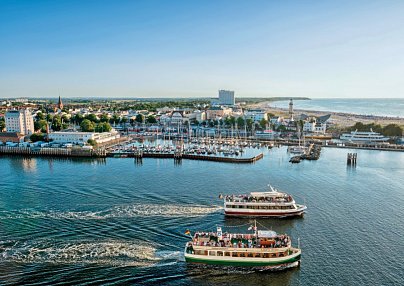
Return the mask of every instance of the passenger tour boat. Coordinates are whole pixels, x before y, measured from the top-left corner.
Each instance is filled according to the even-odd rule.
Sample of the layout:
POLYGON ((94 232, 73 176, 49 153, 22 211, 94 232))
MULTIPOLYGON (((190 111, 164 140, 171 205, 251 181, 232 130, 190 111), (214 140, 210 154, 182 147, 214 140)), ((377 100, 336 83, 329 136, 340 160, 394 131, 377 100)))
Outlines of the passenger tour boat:
POLYGON ((185 261, 191 263, 199 263, 213 265, 219 265, 249 267, 264 269, 274 269, 295 267, 300 265, 301 249, 293 247, 291 243, 291 238, 285 234, 280 235, 271 230, 261 231, 257 230, 256 224, 248 229, 253 231, 252 233, 242 234, 222 232, 222 227, 217 227, 217 232, 196 232, 192 237, 189 230, 185 233, 191 236, 192 240, 186 243, 184 251, 185 261))
POLYGON ((340 140, 344 141, 360 143, 386 143, 389 139, 390 138, 384 136, 379 133, 375 132, 371 129, 371 131, 369 132, 360 132, 356 130, 351 132, 352 133, 345 133, 340 136, 340 140))
POLYGON ((305 205, 297 204, 291 195, 281 192, 269 185, 270 190, 266 192, 252 192, 248 195, 227 195, 223 197, 222 195, 219 197, 224 199, 224 209, 225 215, 230 216, 253 217, 279 217, 302 216, 307 208, 305 205))

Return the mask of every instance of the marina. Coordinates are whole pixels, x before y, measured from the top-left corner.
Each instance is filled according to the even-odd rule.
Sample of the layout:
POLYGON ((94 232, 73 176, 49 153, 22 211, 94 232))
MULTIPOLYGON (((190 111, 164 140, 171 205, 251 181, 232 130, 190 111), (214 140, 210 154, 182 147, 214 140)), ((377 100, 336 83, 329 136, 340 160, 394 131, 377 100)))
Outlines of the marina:
POLYGON ((0 268, 3 285, 38 283, 59 277, 78 284, 85 275, 106 281, 113 280, 122 284, 138 284, 193 285, 219 284, 225 281, 233 284, 256 285, 262 281, 271 280, 274 285, 294 284, 323 285, 326 278, 331 285, 351 284, 368 285, 378 280, 382 285, 400 285, 402 266, 396 263, 401 257, 401 241, 396 238, 404 235, 402 222, 404 197, 401 191, 404 183, 403 153, 333 148, 323 148, 320 161, 304 161, 296 165, 290 164, 287 147, 259 149, 265 156, 254 164, 227 164, 185 159, 180 166, 168 160, 152 159, 143 161, 141 167, 128 158, 85 159, 61 160, 49 157, 0 156, 1 189, 2 207, 0 214, 1 253, 0 268), (223 201, 218 200, 218 193, 239 195, 262 191, 269 181, 285 193, 292 194, 296 201, 306 202, 308 210, 303 219, 256 219, 260 229, 269 229, 290 236, 295 244, 300 236, 301 268, 291 268, 286 271, 252 271, 232 267, 186 263, 183 256, 185 243, 191 239, 183 233, 187 229, 216 233, 218 224, 228 233, 243 234, 255 222, 249 218, 229 217, 224 215, 223 201), (359 159, 356 168, 346 168, 347 152, 356 152, 359 159), (323 267, 320 276, 318 270, 320 263, 323 267), (63 229, 63 236, 56 230, 63 229))

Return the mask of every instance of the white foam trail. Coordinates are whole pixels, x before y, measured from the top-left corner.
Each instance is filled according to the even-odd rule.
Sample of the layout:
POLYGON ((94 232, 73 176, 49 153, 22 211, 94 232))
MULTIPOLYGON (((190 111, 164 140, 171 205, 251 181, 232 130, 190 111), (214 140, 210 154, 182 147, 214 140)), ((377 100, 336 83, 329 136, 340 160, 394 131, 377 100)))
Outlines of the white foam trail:
POLYGON ((129 242, 123 241, 83 242, 64 242, 59 244, 46 241, 22 242, 16 242, 0 242, 0 261, 9 261, 25 263, 90 263, 129 266, 149 266, 158 262, 163 259, 156 254, 156 248, 152 245, 142 241, 133 241, 129 242))
POLYGON ((170 205, 148 204, 138 204, 134 205, 118 206, 102 211, 68 211, 64 212, 58 211, 41 211, 23 210, 15 212, 7 212, 0 213, 0 219, 14 219, 37 218, 66 219, 84 219, 82 220, 117 218, 148 217, 156 216, 173 217, 191 217, 204 216, 222 209, 220 206, 192 206, 170 205))

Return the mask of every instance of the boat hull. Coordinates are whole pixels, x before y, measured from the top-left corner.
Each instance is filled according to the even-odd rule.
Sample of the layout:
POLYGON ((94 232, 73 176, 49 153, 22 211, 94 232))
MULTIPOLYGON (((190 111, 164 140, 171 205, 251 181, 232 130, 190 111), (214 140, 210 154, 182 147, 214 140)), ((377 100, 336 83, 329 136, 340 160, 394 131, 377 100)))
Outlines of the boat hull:
POLYGON ((227 216, 242 217, 288 217, 301 216, 305 213, 306 207, 302 207, 292 211, 286 211, 288 212, 282 211, 272 211, 250 210, 242 210, 226 209, 225 207, 225 215, 227 216))
POLYGON ((186 262, 191 263, 195 263, 211 265, 219 265, 241 267, 263 267, 284 266, 294 264, 298 265, 302 256, 300 251, 297 253, 286 257, 278 258, 266 258, 268 259, 260 258, 242 258, 244 259, 229 257, 208 256, 200 255, 195 255, 186 253, 184 254, 186 262))

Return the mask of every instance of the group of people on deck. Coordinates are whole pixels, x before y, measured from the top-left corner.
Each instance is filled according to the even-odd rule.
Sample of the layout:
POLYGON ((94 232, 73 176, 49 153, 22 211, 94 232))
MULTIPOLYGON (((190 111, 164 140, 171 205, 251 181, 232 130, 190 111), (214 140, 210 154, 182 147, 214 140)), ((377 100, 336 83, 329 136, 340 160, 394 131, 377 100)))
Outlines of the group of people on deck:
POLYGON ((283 203, 292 202, 293 200, 292 196, 290 195, 286 195, 285 193, 285 196, 279 197, 259 197, 259 198, 249 195, 241 195, 237 196, 233 195, 226 195, 225 198, 226 202, 236 202, 234 201, 241 202, 260 202, 279 203, 283 203))
POLYGON ((219 237, 215 232, 198 232, 194 234, 193 245, 196 246, 224 247, 243 248, 277 248, 288 247, 290 243, 290 238, 286 235, 278 235, 274 237, 270 238, 263 238, 257 237, 253 234, 230 234, 226 232, 219 237))

